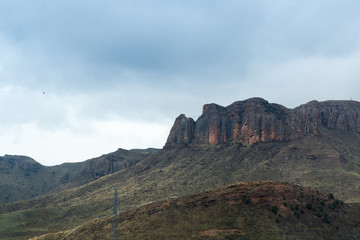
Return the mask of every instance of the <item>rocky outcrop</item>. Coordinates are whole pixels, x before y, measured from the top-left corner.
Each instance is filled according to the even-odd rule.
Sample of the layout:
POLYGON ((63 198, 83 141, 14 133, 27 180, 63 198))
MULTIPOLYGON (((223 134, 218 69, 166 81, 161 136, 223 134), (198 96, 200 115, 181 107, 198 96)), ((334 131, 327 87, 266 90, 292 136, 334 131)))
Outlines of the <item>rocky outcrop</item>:
POLYGON ((112 153, 103 155, 99 157, 91 159, 81 163, 82 164, 81 169, 81 176, 85 179, 94 180, 106 175, 114 173, 123 169, 131 166, 139 162, 144 159, 147 155, 156 150, 155 149, 139 150, 127 150, 119 148, 118 150, 112 153))
POLYGON ((192 118, 188 118, 183 114, 180 115, 180 116, 176 118, 175 122, 172 128, 169 136, 167 141, 171 143, 171 145, 184 144, 186 144, 192 142, 194 135, 195 122, 192 118))
POLYGON ((355 101, 328 101, 322 102, 312 101, 293 109, 289 109, 281 105, 268 103, 266 100, 259 98, 251 98, 251 99, 236 102, 226 107, 215 104, 208 104, 204 105, 202 114, 196 122, 182 114, 176 119, 166 143, 165 147, 188 144, 214 144, 230 142, 238 142, 246 144, 261 142, 277 141, 297 139, 308 134, 320 134, 320 128, 324 127, 330 130, 349 131, 360 133, 360 103, 355 101))
POLYGON ((22 171, 26 174, 30 174, 38 172, 39 170, 43 168, 44 167, 33 159, 26 156, 6 155, 2 157, 0 157, 0 172, 9 172, 15 169, 18 169, 22 171))

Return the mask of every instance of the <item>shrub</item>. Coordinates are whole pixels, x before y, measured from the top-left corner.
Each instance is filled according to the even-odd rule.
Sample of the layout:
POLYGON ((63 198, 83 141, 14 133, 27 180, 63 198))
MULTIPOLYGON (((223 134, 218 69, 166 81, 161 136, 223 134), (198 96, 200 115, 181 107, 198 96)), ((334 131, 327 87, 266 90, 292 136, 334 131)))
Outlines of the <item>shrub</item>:
POLYGON ((322 220, 326 223, 330 223, 327 217, 325 219, 325 216, 322 220))
POLYGON ((249 204, 251 201, 251 199, 249 198, 245 198, 244 201, 245 204, 249 204))
POLYGON ((272 206, 271 211, 276 214, 277 214, 278 210, 278 207, 276 206, 272 206))
POLYGON ((328 219, 328 214, 326 213, 325 212, 322 220, 326 223, 330 223, 328 219))

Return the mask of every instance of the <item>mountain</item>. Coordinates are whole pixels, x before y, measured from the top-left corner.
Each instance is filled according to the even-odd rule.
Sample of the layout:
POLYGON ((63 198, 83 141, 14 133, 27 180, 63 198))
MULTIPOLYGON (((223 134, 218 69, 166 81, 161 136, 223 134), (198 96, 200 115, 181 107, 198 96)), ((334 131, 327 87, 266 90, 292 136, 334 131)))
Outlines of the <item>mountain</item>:
MULTIPOLYGON (((359 209, 348 205, 335 197, 331 194, 291 184, 265 181, 261 182, 239 183, 177 198, 169 198, 165 200, 148 204, 123 212, 117 216, 119 239, 295 239, 306 239, 310 240, 325 239, 329 240, 348 239, 360 239, 359 209)), ((104 219, 96 219, 86 223, 72 230, 57 232, 34 238, 31 240, 74 239, 111 239, 112 216, 104 219)))
POLYGON ((355 101, 328 101, 324 102, 312 101, 293 109, 289 109, 283 106, 276 104, 270 104, 266 100, 259 98, 251 98, 251 99, 236 102, 226 107, 215 104, 204 104, 202 116, 196 121, 182 114, 177 118, 172 128, 166 144, 166 146, 171 146, 187 144, 215 144, 231 142, 239 142, 245 144, 249 144, 261 142, 279 141, 299 139, 309 134, 314 134, 319 135, 321 127, 335 131, 344 131, 360 133, 360 103, 355 101))
POLYGON ((352 101, 341 101, 311 102, 293 109, 287 109, 279 105, 267 103, 264 99, 255 98, 237 102, 227 107, 216 106, 221 110, 222 121, 218 121, 218 111, 205 111, 196 122, 182 115, 176 119, 164 148, 149 155, 137 163, 83 185, 27 200, 0 205, 0 235, 0 239, 23 239, 46 233, 72 229, 90 220, 111 216, 113 203, 113 187, 117 187, 119 194, 119 211, 123 212, 154 201, 196 193, 210 189, 235 183, 268 180, 293 183, 331 193, 347 204, 360 202, 360 135, 357 129, 360 103, 352 101), (234 109, 232 119, 248 119, 240 121, 226 121, 230 109, 234 109), (289 130, 292 126, 300 126, 296 134, 289 130), (245 129, 233 138, 234 129, 245 129), (264 136, 280 136, 265 141, 264 136), (243 113, 241 109, 249 109, 243 113), (253 142, 254 138, 261 140, 253 142), (270 129, 275 134, 270 134, 270 129))
POLYGON ((39 195, 43 186, 37 182, 37 180, 30 176, 37 175, 44 167, 40 164, 31 158, 24 156, 16 156, 6 155, 0 158, 0 203, 8 202, 16 200, 23 199, 25 195, 29 198, 39 195))
POLYGON ((6 155, 0 158, 0 203, 4 203, 32 198, 47 193, 54 192, 88 183, 108 174, 113 173, 137 163, 143 159, 149 154, 155 151, 155 149, 139 150, 130 150, 118 149, 117 151, 95 158, 83 162, 73 163, 66 163, 56 166, 47 167, 26 156, 16 156, 6 155))
POLYGON ((242 181, 270 180, 292 182, 300 185, 311 186, 319 190, 326 191, 333 194, 343 201, 349 203, 359 202, 360 198, 359 188, 360 184, 358 160, 359 160, 358 149, 359 139, 323 131, 322 136, 310 135, 290 142, 273 142, 244 145, 240 143, 163 148, 137 164, 78 187, 24 201, 0 205, 0 224, 0 235, 0 239, 23 239, 46 233, 68 229, 72 229, 92 219, 111 216, 113 203, 113 187, 117 187, 119 195, 119 212, 125 211, 152 201, 199 192, 211 188, 218 187, 242 181), (329 139, 339 139, 332 143, 329 139))

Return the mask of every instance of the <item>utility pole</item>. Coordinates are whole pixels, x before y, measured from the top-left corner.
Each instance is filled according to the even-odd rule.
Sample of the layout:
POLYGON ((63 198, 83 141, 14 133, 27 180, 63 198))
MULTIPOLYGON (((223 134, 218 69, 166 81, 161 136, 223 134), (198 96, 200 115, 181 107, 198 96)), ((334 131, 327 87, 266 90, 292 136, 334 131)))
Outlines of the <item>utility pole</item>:
POLYGON ((117 240, 117 213, 118 197, 117 189, 118 188, 114 187, 114 200, 113 213, 114 217, 113 215, 112 233, 112 240, 117 240))

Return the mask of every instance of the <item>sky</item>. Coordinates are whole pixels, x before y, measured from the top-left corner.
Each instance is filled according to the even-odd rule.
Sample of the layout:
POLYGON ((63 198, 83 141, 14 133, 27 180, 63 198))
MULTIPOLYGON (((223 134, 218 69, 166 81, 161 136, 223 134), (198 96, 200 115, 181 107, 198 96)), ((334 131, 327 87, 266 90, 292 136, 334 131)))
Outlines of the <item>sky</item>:
POLYGON ((47 166, 70 162, 78 162, 112 152, 120 148, 128 149, 153 147, 162 149, 176 117, 182 113, 197 119, 201 114, 203 104, 214 103, 226 106, 234 102, 252 97, 261 97, 270 102, 293 108, 312 100, 360 100, 360 2, 355 0, 253 0, 187 0, 175 1, 153 0, 31 0, 0 0, 0 154, 26 155, 47 166))

